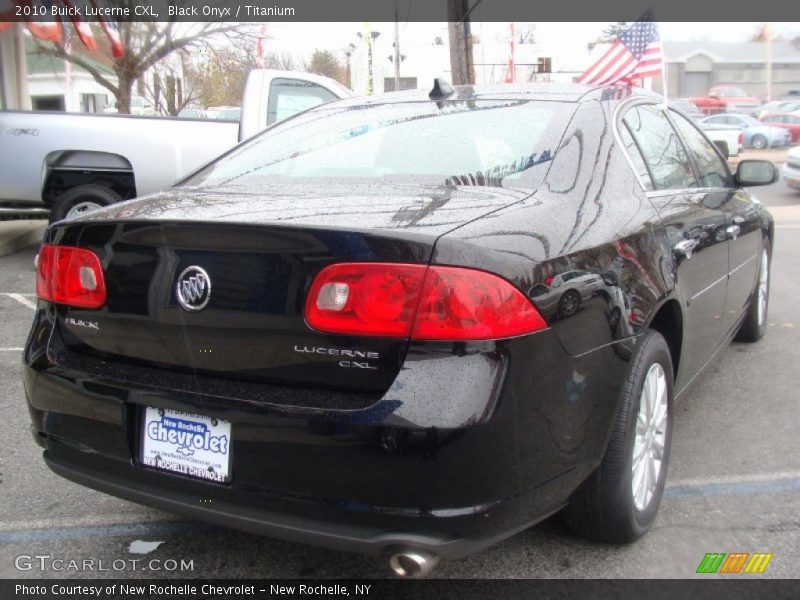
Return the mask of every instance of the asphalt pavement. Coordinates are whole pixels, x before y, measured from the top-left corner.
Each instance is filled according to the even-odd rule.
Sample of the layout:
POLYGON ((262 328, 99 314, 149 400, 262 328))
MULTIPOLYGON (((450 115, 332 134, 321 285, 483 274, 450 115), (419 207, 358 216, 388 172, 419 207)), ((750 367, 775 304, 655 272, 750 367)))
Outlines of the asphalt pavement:
MULTIPOLYGON (((468 578, 697 577, 695 571, 707 552, 773 553, 773 558, 763 574, 745 577, 800 578, 800 445, 797 440, 800 375, 800 327, 796 305, 800 294, 800 195, 779 183, 753 191, 772 211, 777 221, 768 334, 756 345, 735 343, 725 350, 677 406, 672 455, 666 495, 652 532, 635 544, 623 546, 590 543, 569 534, 556 516, 483 552, 460 560, 443 561, 434 573, 439 578, 468 578)), ((0 441, 0 577, 265 577, 378 578, 391 576, 385 560, 293 544, 196 523, 92 491, 57 477, 44 466, 39 448, 32 442, 20 376, 21 353, 34 311, 34 248, 27 248, 0 258, 0 441), (54 570, 52 559, 93 561, 94 571, 54 570), (47 554, 50 559, 26 559, 47 554), (164 542, 149 545, 134 542, 164 542)), ((55 564, 68 568, 69 562, 55 564)))

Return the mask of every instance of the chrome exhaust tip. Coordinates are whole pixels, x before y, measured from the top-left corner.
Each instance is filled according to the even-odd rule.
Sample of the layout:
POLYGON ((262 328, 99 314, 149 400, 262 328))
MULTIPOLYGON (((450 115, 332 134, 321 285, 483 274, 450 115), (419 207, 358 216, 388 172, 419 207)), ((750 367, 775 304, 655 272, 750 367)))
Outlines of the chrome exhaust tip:
POLYGON ((424 577, 433 570, 440 560, 439 556, 423 550, 413 549, 405 549, 391 556, 389 563, 392 570, 398 577, 411 578, 424 577))

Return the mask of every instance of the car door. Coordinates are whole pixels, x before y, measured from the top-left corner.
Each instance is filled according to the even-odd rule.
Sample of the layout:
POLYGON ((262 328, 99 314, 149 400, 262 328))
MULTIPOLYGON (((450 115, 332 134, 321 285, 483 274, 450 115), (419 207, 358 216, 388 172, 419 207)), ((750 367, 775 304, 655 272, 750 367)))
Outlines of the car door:
POLYGON ((692 378, 720 343, 722 314, 725 307, 728 265, 728 255, 725 234, 725 216, 719 205, 719 197, 700 191, 694 168, 685 147, 676 131, 661 109, 652 103, 637 104, 626 112, 622 120, 625 131, 620 130, 623 142, 629 149, 629 154, 642 163, 638 168, 648 197, 660 215, 674 263, 675 288, 683 309, 684 323, 680 368, 678 374, 678 390, 692 378), (630 141, 625 143, 627 132, 630 141))
POLYGON ((706 202, 718 204, 725 217, 724 235, 727 242, 728 258, 728 276, 725 308, 722 319, 722 330, 725 335, 737 324, 749 301, 758 268, 757 258, 761 242, 761 212, 749 192, 738 187, 725 162, 714 147, 692 123, 672 110, 671 119, 679 131, 694 162, 702 192, 708 195, 706 202))

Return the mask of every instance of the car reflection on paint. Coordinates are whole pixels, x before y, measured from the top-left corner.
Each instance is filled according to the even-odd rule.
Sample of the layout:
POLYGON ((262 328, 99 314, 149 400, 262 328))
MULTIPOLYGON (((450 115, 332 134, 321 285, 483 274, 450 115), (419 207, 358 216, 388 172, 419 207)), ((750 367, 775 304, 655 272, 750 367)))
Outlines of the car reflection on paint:
POLYGON ((532 287, 529 293, 531 297, 537 298, 543 316, 548 320, 556 318, 567 318, 577 313, 583 302, 587 301, 605 285, 603 279, 599 274, 584 270, 573 270, 556 275, 545 280, 544 284, 537 284, 532 287))

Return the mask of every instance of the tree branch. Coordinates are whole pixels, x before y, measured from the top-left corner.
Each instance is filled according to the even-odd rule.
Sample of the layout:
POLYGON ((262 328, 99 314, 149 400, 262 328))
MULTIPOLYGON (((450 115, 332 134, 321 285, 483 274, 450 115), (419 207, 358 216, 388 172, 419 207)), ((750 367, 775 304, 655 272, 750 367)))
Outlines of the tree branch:
POLYGON ((119 87, 112 84, 110 80, 103 76, 99 70, 79 56, 66 52, 64 48, 59 45, 53 44, 46 45, 36 40, 37 49, 44 54, 60 58, 66 61, 72 62, 75 65, 79 66, 90 74, 94 78, 96 82, 109 90, 116 96, 119 92, 119 87))

